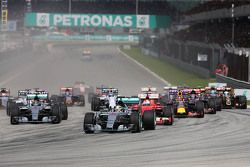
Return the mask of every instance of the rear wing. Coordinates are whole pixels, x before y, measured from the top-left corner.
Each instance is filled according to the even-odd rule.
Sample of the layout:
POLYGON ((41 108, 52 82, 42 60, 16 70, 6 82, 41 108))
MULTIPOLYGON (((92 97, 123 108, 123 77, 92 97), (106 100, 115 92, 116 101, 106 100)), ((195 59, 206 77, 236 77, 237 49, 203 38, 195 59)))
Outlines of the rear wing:
POLYGON ((27 96, 27 95, 29 91, 27 90, 19 90, 18 93, 18 97, 22 97, 27 96))
POLYGON ((179 88, 176 86, 169 86, 171 87, 166 86, 162 89, 166 90, 170 90, 174 89, 174 90, 179 88))
POLYGON ((73 87, 63 87, 61 88, 60 89, 60 95, 65 95, 65 92, 69 92, 71 95, 73 92, 73 87))
POLYGON ((177 89, 170 89, 169 91, 169 95, 177 95, 178 91, 177 89))
POLYGON ((106 88, 102 87, 102 88, 97 87, 96 90, 96 92, 107 95, 108 94, 113 93, 111 94, 118 95, 118 89, 116 88, 106 88))
POLYGON ((10 96, 10 89, 5 88, 1 88, 0 91, 0 97, 3 97, 10 96))
POLYGON ((153 94, 138 94, 138 96, 140 99, 144 99, 148 98, 149 99, 159 99, 159 97, 160 97, 158 93, 153 93, 155 94, 151 93, 153 94))
POLYGON ((27 95, 27 100, 34 100, 36 96, 39 100, 47 100, 49 96, 48 92, 44 91, 38 91, 34 92, 28 92, 27 95))
POLYGON ((119 97, 118 96, 117 101, 121 101, 126 104, 139 104, 140 100, 138 97, 119 97))
POLYGON ((146 93, 152 93, 157 92, 157 89, 154 87, 143 87, 142 89, 141 87, 141 92, 146 93))

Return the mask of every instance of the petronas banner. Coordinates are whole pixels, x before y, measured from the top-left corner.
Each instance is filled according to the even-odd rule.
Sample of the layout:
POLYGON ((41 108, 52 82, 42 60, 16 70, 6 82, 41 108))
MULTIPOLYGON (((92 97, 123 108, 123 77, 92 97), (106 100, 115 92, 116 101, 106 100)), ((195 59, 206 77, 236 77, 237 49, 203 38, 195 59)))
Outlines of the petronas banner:
POLYGON ((144 15, 117 15, 107 14, 103 15, 99 14, 63 14, 41 13, 26 13, 25 16, 25 26, 28 27, 94 27, 117 28, 165 28, 169 26, 170 24, 170 17, 168 16, 144 15))

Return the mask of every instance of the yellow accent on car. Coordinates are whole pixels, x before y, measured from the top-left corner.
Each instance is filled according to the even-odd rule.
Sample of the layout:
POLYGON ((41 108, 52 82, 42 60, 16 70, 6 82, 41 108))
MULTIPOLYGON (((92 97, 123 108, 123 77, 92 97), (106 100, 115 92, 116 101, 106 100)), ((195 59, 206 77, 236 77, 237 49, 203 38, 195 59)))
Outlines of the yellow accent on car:
POLYGON ((185 108, 181 107, 177 109, 177 113, 179 114, 183 114, 187 112, 186 111, 185 108))

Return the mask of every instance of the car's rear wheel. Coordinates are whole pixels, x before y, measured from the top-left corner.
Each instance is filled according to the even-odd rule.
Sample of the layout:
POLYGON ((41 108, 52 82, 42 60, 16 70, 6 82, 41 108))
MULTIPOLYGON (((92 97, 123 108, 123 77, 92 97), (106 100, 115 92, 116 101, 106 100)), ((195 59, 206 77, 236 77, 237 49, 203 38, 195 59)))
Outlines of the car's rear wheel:
POLYGON ((19 116, 19 110, 17 105, 15 104, 17 103, 12 103, 14 102, 10 103, 10 122, 12 125, 16 125, 19 124, 18 120, 15 118, 19 116))
POLYGON ((130 116, 130 121, 132 125, 133 123, 133 130, 132 128, 131 132, 137 133, 141 132, 142 126, 140 114, 137 112, 132 112, 130 116))
POLYGON ((100 109, 100 99, 97 97, 92 98, 94 99, 93 104, 94 102, 93 107, 94 112, 95 111, 99 111, 100 109))
POLYGON ((215 99, 211 98, 212 99, 208 99, 208 104, 209 108, 213 111, 210 113, 215 114, 216 114, 216 103, 215 99))
POLYGON ((151 110, 146 110, 145 112, 144 110, 143 118, 143 122, 144 130, 155 130, 156 124, 156 118, 155 111, 151 110))
POLYGON ((58 105, 54 105, 52 108, 52 116, 55 116, 55 118, 52 122, 53 124, 57 124, 61 123, 62 119, 62 115, 61 110, 60 110, 58 105))
POLYGON ((222 105, 222 98, 218 97, 216 99, 216 109, 217 111, 221 111, 222 105))
POLYGON ((93 92, 89 92, 88 95, 88 103, 91 103, 92 101, 93 96, 94 98, 94 93, 93 92))
POLYGON ((196 104, 196 109, 199 114, 200 114, 199 117, 200 118, 204 118, 204 103, 201 101, 197 101, 196 104))
POLYGON ((84 95, 80 95, 79 98, 80 104, 81 106, 85 106, 85 99, 84 95))
POLYGON ((60 108, 62 115, 62 120, 67 120, 68 118, 68 109, 66 104, 60 104, 60 108))
POLYGON ((85 114, 84 119, 83 125, 83 129, 86 134, 89 134, 94 133, 94 128, 95 120, 94 115, 95 117, 94 113, 90 112, 89 112, 85 114), (90 128, 92 127, 93 129, 90 128))
POLYGON ((167 105, 167 107, 163 109, 163 116, 168 118, 169 120, 168 124, 166 125, 173 125, 174 119, 174 115, 173 117, 174 110, 172 105, 167 105))

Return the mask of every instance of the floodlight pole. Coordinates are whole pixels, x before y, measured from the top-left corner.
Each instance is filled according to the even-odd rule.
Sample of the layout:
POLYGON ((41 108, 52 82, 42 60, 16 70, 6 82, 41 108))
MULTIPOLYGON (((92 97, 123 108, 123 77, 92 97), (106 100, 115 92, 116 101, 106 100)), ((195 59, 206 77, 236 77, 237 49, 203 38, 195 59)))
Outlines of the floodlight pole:
POLYGON ((136 0, 136 15, 138 15, 138 10, 139 0, 136 0))
POLYGON ((234 47, 234 37, 235 39, 234 35, 235 31, 235 26, 234 13, 234 3, 232 3, 232 8, 231 12, 232 16, 231 14, 232 20, 232 44, 234 47))
POLYGON ((72 8, 71 10, 72 6, 71 7, 72 3, 71 5, 72 1, 73 0, 69 0, 69 6, 68 4, 69 8, 68 11, 70 15, 71 13, 71 12, 72 8))

